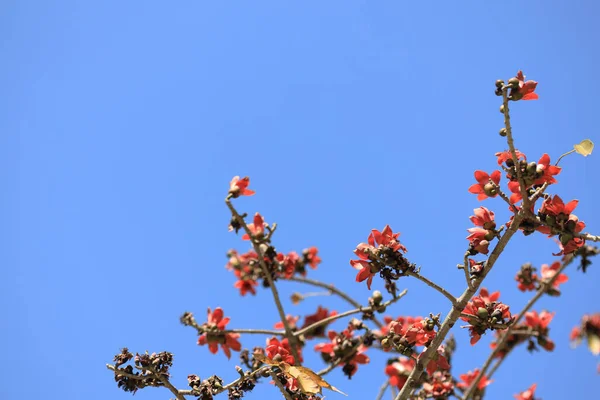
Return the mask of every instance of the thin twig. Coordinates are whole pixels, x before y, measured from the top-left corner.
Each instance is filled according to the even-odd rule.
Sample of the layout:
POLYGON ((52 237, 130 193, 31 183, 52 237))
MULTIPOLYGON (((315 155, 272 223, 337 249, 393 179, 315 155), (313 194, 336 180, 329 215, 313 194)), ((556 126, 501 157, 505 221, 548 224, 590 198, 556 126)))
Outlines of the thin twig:
POLYGON ((381 387, 375 400, 382 400, 383 397, 386 391, 390 385, 389 382, 389 380, 386 380, 386 381, 381 387))
POLYGON ((446 290, 427 278, 419 273, 408 270, 406 275, 411 276, 417 279, 431 287, 436 290, 443 295, 449 300, 450 300, 451 304, 455 305, 457 300, 455 297, 446 290))
POLYGON ((503 102, 503 106, 504 122, 507 134, 506 137, 509 148, 515 168, 518 182, 519 182, 520 190, 523 200, 523 208, 529 210, 529 200, 524 180, 521 171, 519 161, 517 156, 513 138, 512 135, 512 130, 510 120, 508 91, 509 87, 505 85, 502 90, 503 102))
POLYGON ((281 331, 261 329, 232 329, 228 330, 218 331, 214 332, 215 335, 224 335, 229 333, 250 334, 263 334, 277 336, 286 336, 286 331, 281 331))
POLYGON ((150 375, 137 375, 128 373, 121 369, 110 364, 106 364, 107 368, 115 372, 115 375, 120 375, 125 376, 131 379, 142 380, 146 379, 149 377, 153 377, 157 379, 168 389, 175 395, 178 400, 185 400, 184 396, 178 389, 173 386, 167 378, 151 369, 146 367, 135 367, 141 370, 150 372, 150 375))
POLYGON ((469 288, 473 287, 472 286, 471 276, 470 271, 470 263, 469 261, 470 251, 467 250, 464 255, 464 263, 463 268, 465 276, 466 282, 469 288))
MULTIPOLYGON (((245 379, 249 379, 253 378, 258 375, 261 375, 262 373, 271 369, 271 366, 264 366, 256 370, 248 373, 243 376, 228 384, 219 389, 215 390, 213 393, 213 395, 219 394, 232 388, 238 385, 245 379)), ((179 390, 180 394, 186 396, 195 396, 194 391, 192 390, 179 390)))
MULTIPOLYGON (((317 280, 301 277, 292 277, 286 280, 291 281, 303 283, 324 288, 330 291, 334 294, 340 297, 350 304, 356 308, 362 307, 360 306, 362 305, 344 292, 337 288, 333 285, 322 282, 317 280)), ((380 328, 381 328, 385 325, 378 320, 374 315, 371 320, 380 328)))
POLYGON ((264 260, 264 255, 260 245, 254 238, 253 234, 244 220, 234 207, 230 200, 230 195, 225 200, 226 204, 233 216, 248 235, 250 238, 255 251, 257 253, 259 262, 264 276, 271 289, 275 302, 277 308, 283 325, 294 357, 297 362, 300 360, 297 348, 297 343, 285 314, 275 283, 267 266, 264 260))
MULTIPOLYGON (((471 383, 470 387, 465 392, 463 398, 464 400, 468 400, 475 390, 479 381, 482 379, 493 360, 495 359, 498 352, 502 350, 507 340, 512 333, 514 327, 523 319, 525 315, 551 286, 559 276, 562 271, 571 263, 574 257, 572 257, 564 262, 552 278, 546 281, 542 281, 538 290, 534 296, 529 301, 509 328, 504 332, 496 342, 496 346, 484 363, 475 379, 471 383)), ((499 362, 505 358, 504 356, 499 362)))
POLYGON ((175 395, 178 400, 185 400, 185 397, 181 394, 180 393, 178 389, 172 385, 168 379, 161 374, 156 372, 151 369, 149 369, 163 384, 166 388, 167 388, 175 395))
POLYGON ((306 333, 311 331, 320 326, 328 324, 338 319, 346 317, 355 314, 363 312, 371 312, 376 310, 381 307, 387 307, 399 300, 408 293, 406 289, 405 289, 396 297, 386 302, 382 305, 378 306, 359 307, 356 309, 351 310, 325 318, 314 323, 294 333, 295 336, 300 336, 306 333))

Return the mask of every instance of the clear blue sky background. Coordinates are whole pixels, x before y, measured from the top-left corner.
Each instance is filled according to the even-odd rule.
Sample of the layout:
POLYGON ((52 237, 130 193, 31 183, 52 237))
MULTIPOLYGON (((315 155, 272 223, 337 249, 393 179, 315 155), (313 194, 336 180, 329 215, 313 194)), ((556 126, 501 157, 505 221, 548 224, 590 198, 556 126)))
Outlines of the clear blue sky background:
MULTIPOLYGON (((0 16, 0 173, 4 193, 1 200, 2 328, 1 398, 128 399, 131 395, 119 391, 105 365, 123 345, 140 352, 169 350, 175 353, 174 384, 185 388, 188 373, 235 378, 234 364, 196 345, 196 333, 177 322, 182 311, 194 311, 203 322, 207 306, 223 306, 234 327, 269 328, 277 319, 269 291, 241 299, 233 287, 234 277, 223 268, 227 249, 246 250, 248 245, 227 230, 229 216, 223 202, 232 175, 250 175, 257 196, 236 201, 242 211, 263 213, 268 221, 280 224, 274 242, 281 252, 318 245, 324 264, 311 276, 335 283, 363 302, 369 295, 365 285, 354 283, 355 272, 348 263, 356 244, 365 240, 370 230, 391 223, 424 273, 459 295, 465 284, 457 266, 467 245, 468 216, 481 204, 468 191, 475 170, 496 168, 494 153, 507 147, 496 132, 503 126, 493 81, 511 77, 520 69, 538 82, 539 101, 514 104, 513 119, 517 147, 535 160, 546 151, 554 159, 585 137, 598 140, 598 20, 600 8, 595 1, 418 2, 392 1, 213 2, 193 1, 2 1, 0 16)), ((550 329, 557 351, 532 355, 519 348, 501 369, 489 391, 489 399, 506 399, 537 381, 539 395, 547 400, 585 397, 599 386, 595 359, 585 348, 569 349, 568 333, 584 313, 598 310, 599 266, 593 265, 586 276, 572 269, 562 297, 544 299, 539 307, 558 311, 550 329)), ((518 236, 485 284, 518 311, 530 296, 517 291, 513 277, 522 262, 551 263, 557 245, 540 235, 518 236)), ((594 233, 600 232, 598 173, 600 153, 589 157, 569 156, 553 193, 582 200, 576 212, 594 233)), ((372 362, 348 382, 338 370, 328 379, 355 399, 373 399, 383 379, 384 356, 371 352, 372 362)), ((416 282, 400 281, 411 292, 391 313, 414 315, 449 311, 445 299, 416 282)), ((453 368, 457 374, 480 366, 489 350, 490 334, 474 347, 468 345, 468 332, 456 328, 459 350, 453 368)), ((279 399, 276 389, 265 383, 247 399, 279 399)), ((299 309, 286 302, 289 313, 311 312, 323 299, 311 298, 299 309)), ((135 396, 140 399, 167 399, 165 389, 146 389, 135 396)), ((498 198, 485 203, 503 220, 507 208, 498 198)), ((265 343, 261 337, 242 338, 246 347, 265 343)), ((323 366, 316 356, 307 356, 308 365, 316 369, 323 366)), ((299 288, 283 283, 280 290, 288 294, 299 288)), ((344 310, 346 305, 333 301, 334 308, 344 310)))

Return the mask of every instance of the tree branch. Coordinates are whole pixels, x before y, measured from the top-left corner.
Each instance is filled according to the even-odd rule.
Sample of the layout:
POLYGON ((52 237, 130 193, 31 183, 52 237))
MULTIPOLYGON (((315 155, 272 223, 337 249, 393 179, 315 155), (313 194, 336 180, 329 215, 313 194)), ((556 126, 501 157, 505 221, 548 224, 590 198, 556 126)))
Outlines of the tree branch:
POLYGON ((436 336, 428 348, 423 352, 400 392, 394 400, 406 400, 409 396, 411 392, 417 385, 424 370, 424 366, 430 361, 435 354, 450 330, 458 319, 469 301, 475 294, 481 284, 494 265, 500 255, 506 246, 510 239, 518 229, 520 223, 524 216, 524 209, 522 208, 515 216, 510 226, 501 237, 490 255, 480 276, 474 281, 472 286, 467 288, 452 308, 440 327, 436 336))
POLYGON ((264 255, 260 245, 255 239, 253 234, 248 227, 245 221, 233 206, 230 200, 230 195, 225 200, 226 204, 233 216, 248 235, 249 236, 255 251, 257 253, 260 266, 267 281, 270 287, 283 325, 285 330, 285 335, 288 339, 295 360, 299 363, 299 356, 296 339, 287 320, 275 283, 267 266, 264 260, 264 255))
MULTIPOLYGON (((570 259, 566 260, 552 278, 546 281, 542 281, 538 290, 534 296, 529 301, 512 324, 502 335, 498 340, 494 349, 485 361, 478 374, 464 394, 463 399, 468 400, 475 390, 475 389, 499 351, 503 348, 509 336, 513 333, 514 327, 523 319, 525 315, 553 284, 560 274, 572 261, 575 257, 571 257, 570 259)), ((498 365, 502 362, 505 357, 498 360, 498 365)), ((498 368, 499 365, 495 367, 498 368)))
POLYGON ((438 285, 424 276, 417 272, 413 272, 409 270, 405 274, 415 278, 426 284, 432 288, 436 290, 443 295, 450 301, 452 305, 455 305, 457 300, 455 297, 443 288, 438 285))

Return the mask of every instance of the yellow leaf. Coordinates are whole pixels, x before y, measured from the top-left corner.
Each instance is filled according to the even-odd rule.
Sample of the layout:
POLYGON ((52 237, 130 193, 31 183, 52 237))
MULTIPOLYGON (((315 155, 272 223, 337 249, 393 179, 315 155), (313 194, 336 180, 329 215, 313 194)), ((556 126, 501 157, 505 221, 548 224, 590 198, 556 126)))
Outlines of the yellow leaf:
POLYGON ((584 156, 587 156, 591 154, 593 150, 594 146, 593 142, 589 139, 585 139, 578 144, 574 145, 574 148, 576 152, 584 156))
POLYGON ((331 390, 347 396, 347 395, 328 383, 320 376, 309 368, 298 366, 292 366, 286 363, 281 363, 280 366, 286 374, 296 379, 300 389, 303 393, 320 394, 323 388, 331 390))
POLYGON ((267 357, 262 354, 258 353, 254 353, 254 358, 263 363, 266 364, 274 366, 279 366, 280 362, 276 362, 267 357))
POLYGON ((593 335, 588 334, 587 338, 588 346, 589 350, 596 356, 600 354, 600 337, 593 335))

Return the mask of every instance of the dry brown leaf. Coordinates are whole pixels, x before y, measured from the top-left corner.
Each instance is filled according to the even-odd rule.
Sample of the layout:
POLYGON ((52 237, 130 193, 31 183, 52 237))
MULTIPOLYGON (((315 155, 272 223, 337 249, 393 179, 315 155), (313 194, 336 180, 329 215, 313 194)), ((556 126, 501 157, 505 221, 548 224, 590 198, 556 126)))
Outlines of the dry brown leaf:
POLYGON ((265 364, 278 367, 288 376, 296 379, 300 390, 304 393, 315 394, 321 394, 323 388, 331 390, 347 396, 346 394, 331 385, 315 372, 308 368, 300 366, 293 366, 284 362, 277 362, 259 353, 254 353, 254 357, 259 361, 265 364))

